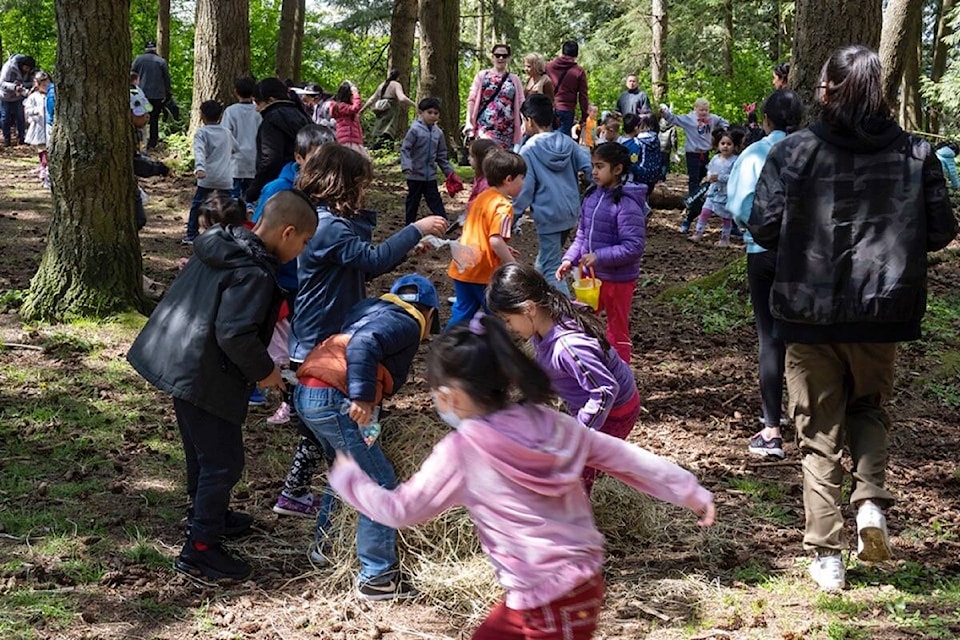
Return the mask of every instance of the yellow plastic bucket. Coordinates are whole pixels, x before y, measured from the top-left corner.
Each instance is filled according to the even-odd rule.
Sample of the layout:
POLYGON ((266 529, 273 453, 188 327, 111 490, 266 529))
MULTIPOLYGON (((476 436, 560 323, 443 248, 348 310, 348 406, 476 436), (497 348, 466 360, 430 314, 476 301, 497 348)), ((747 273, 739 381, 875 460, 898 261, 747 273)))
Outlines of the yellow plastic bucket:
POLYGON ((573 284, 573 288, 576 299, 582 303, 588 305, 595 311, 599 308, 601 281, 596 278, 593 268, 589 269, 589 277, 584 277, 584 271, 582 267, 579 267, 579 278, 575 279, 573 284))

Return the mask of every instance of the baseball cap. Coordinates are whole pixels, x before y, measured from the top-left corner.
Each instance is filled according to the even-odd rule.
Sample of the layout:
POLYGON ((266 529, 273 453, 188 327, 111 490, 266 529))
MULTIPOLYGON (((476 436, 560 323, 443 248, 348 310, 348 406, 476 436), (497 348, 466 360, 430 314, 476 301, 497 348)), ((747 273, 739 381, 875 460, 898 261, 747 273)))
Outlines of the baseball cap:
POLYGON ((434 308, 437 312, 433 314, 433 319, 431 325, 431 333, 440 333, 439 312, 439 298, 435 287, 431 281, 419 274, 409 274, 400 277, 392 285, 390 291, 406 302, 415 303, 434 308), (416 291, 397 293, 401 290, 412 286, 416 291))
POLYGON ((147 41, 145 44, 145 50, 147 51, 156 50, 157 46, 155 42, 151 41, 147 41))

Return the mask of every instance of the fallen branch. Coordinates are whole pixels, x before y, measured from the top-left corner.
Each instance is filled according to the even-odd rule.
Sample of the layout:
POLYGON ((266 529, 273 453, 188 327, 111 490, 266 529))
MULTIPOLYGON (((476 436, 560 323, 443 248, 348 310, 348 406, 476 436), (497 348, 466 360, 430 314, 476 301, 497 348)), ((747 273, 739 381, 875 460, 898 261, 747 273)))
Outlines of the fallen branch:
POLYGON ((43 351, 44 347, 19 343, 3 343, 3 348, 16 349, 30 350, 37 351, 43 351))

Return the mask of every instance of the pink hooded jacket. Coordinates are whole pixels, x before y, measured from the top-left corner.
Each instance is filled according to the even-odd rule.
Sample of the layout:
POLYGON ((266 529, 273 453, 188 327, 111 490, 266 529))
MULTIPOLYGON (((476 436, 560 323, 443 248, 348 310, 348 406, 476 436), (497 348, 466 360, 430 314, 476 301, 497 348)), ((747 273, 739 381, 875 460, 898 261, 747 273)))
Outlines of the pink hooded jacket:
POLYGON ((468 420, 438 443, 419 471, 393 491, 381 487, 353 462, 335 464, 328 477, 337 494, 368 517, 390 527, 401 528, 423 522, 458 504, 465 506, 476 526, 477 534, 506 593, 506 606, 519 610, 535 608, 551 602, 600 572, 603 559, 603 537, 595 527, 591 505, 580 481, 584 465, 595 467, 654 497, 700 512, 714 499, 691 473, 652 453, 601 432, 586 429, 573 418, 540 405, 516 405, 496 413, 468 420))

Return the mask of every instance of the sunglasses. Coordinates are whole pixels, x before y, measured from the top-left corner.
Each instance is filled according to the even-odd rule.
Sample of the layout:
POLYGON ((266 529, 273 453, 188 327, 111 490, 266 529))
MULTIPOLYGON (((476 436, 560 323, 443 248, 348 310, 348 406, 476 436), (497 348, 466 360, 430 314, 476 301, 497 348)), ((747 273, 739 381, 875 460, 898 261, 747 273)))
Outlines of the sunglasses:
POLYGON ((510 56, 510 54, 499 53, 496 53, 492 54, 494 58, 499 59, 508 59, 510 56))

